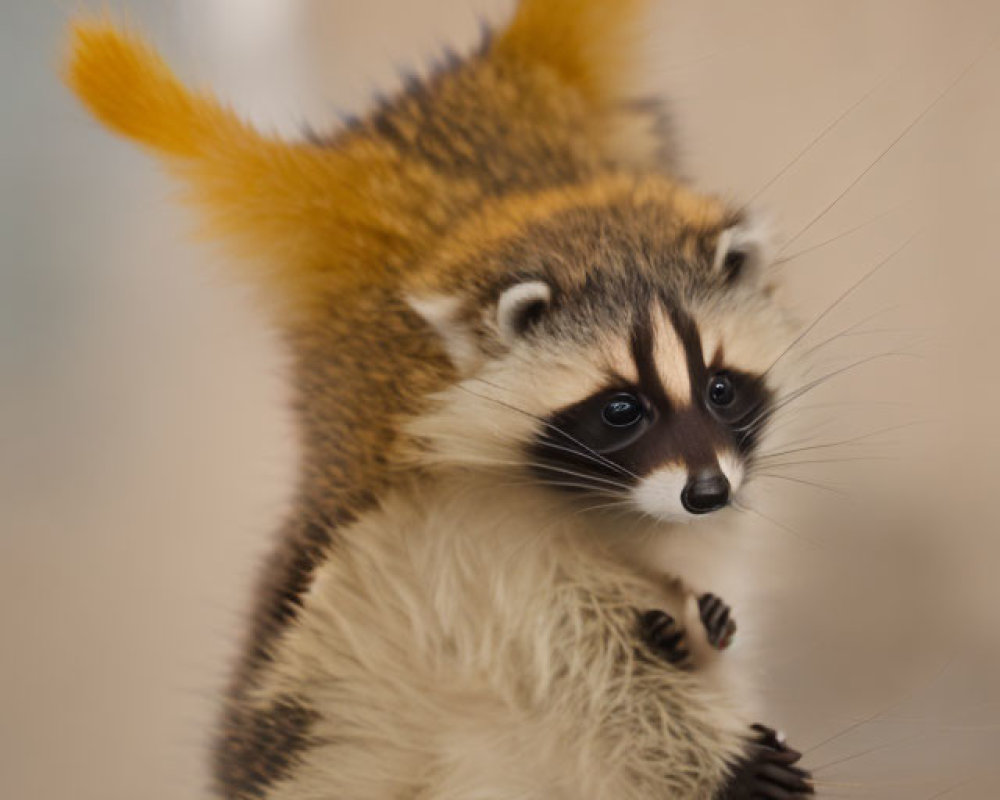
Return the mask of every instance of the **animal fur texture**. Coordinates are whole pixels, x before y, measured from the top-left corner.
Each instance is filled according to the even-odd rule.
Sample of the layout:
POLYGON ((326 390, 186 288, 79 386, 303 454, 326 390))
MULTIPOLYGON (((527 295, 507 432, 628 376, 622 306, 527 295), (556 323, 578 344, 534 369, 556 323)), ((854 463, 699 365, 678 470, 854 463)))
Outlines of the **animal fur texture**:
POLYGON ((293 355, 302 456, 297 499, 261 583, 245 649, 227 697, 215 755, 216 792, 239 800, 447 800, 709 798, 749 797, 767 783, 774 798, 809 790, 793 766, 797 753, 752 731, 747 703, 700 627, 695 597, 712 588, 703 564, 722 561, 731 523, 722 507, 739 491, 780 387, 773 368, 790 332, 765 276, 766 247, 751 219, 672 177, 669 143, 658 106, 635 97, 635 32, 648 8, 642 0, 523 0, 508 27, 327 140, 283 142, 256 132, 209 94, 188 90, 140 37, 101 20, 76 23, 66 80, 100 121, 151 150, 184 185, 211 232, 234 247, 235 261, 271 305, 293 355), (664 661, 636 622, 650 608, 668 613, 697 657, 693 665, 664 661), (710 550, 698 561, 680 558, 694 541, 710 550), (655 550, 677 555, 663 568, 649 555, 655 550))

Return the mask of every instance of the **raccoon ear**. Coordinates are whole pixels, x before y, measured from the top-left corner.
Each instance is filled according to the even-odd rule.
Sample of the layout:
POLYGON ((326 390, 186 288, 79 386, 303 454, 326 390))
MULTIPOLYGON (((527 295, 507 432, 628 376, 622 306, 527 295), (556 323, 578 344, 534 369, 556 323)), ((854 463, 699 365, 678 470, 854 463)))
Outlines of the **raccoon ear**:
MULTIPOLYGON (((461 299, 450 295, 417 293, 405 296, 406 302, 434 331, 455 367, 462 373, 472 372, 482 357, 475 330, 476 324, 464 311, 461 299)), ((515 284, 502 292, 497 302, 494 323, 502 342, 512 344, 525 333, 550 304, 553 291, 548 284, 538 279, 515 284)))
POLYGON ((434 331, 456 369, 463 373, 469 372, 480 361, 480 355, 471 326, 463 317, 461 300, 456 297, 436 294, 428 295, 410 295, 405 298, 407 303, 434 331))
POLYGON ((525 334, 550 305, 552 297, 552 290, 548 283, 538 280, 532 280, 513 285, 502 293, 497 303, 496 320, 501 337, 509 345, 525 334))
POLYGON ((748 218, 726 229, 719 235, 713 262, 713 270, 724 275, 726 280, 732 282, 757 279, 770 257, 770 246, 767 226, 758 219, 748 218))

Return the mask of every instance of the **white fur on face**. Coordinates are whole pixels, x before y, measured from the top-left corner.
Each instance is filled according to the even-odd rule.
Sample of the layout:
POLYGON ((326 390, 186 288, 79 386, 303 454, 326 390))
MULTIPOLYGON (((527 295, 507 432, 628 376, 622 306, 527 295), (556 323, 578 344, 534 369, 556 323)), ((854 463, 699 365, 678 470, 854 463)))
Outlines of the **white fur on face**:
POLYGON ((681 495, 688 480, 687 468, 679 464, 672 464, 659 469, 642 479, 632 491, 632 502, 644 513, 656 519, 671 522, 688 521, 695 517, 682 506, 681 495))
MULTIPOLYGON (((785 315, 772 305, 760 304, 753 307, 754 313, 746 313, 735 304, 699 307, 692 312, 701 336, 704 357, 709 364, 722 352, 726 368, 739 370, 752 374, 761 374, 767 372, 789 342, 794 331, 785 315)), ((768 378, 775 377, 772 371, 768 378)))
POLYGON ((736 492, 741 488, 745 477, 745 470, 742 460, 734 454, 730 452, 726 452, 718 454, 718 461, 720 469, 729 482, 731 489, 731 496, 735 496, 736 492))
MULTIPOLYGON (((687 468, 682 464, 671 464, 655 471, 641 480, 632 491, 631 499, 634 505, 645 514, 659 520, 669 522, 687 522, 701 516, 692 514, 683 507, 681 495, 689 479, 687 468)), ((729 482, 732 496, 739 490, 743 483, 745 471, 741 460, 732 452, 722 452, 717 455, 719 467, 729 482)))
POLYGON ((605 380, 606 368, 601 350, 553 349, 534 349, 515 347, 510 353, 487 364, 474 375, 438 395, 436 407, 409 424, 409 430, 431 446, 423 452, 423 458, 435 462, 472 467, 523 466, 523 446, 537 436, 543 420, 556 410, 569 405, 599 389, 605 380))

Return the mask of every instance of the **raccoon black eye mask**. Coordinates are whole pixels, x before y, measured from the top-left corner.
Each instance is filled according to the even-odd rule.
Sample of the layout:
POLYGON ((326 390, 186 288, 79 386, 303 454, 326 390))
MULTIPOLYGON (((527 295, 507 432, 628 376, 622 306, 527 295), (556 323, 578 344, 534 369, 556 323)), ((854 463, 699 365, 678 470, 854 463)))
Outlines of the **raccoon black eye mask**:
MULTIPOLYGON (((719 466, 718 454, 725 451, 743 460, 751 460, 773 399, 761 376, 726 368, 722 363, 704 364, 697 337, 685 347, 691 389, 683 404, 671 399, 657 371, 647 325, 640 325, 633 335, 632 353, 640 380, 636 385, 611 377, 608 387, 551 416, 531 448, 532 462, 539 473, 550 477, 557 472, 573 469, 580 481, 567 488, 585 491, 588 477, 594 478, 593 487, 606 492, 609 478, 631 487, 661 466, 677 466, 688 475, 680 496, 685 510, 696 515, 721 509, 730 501, 731 483, 719 466)), ((684 321, 685 336, 698 337, 692 322, 684 321)))

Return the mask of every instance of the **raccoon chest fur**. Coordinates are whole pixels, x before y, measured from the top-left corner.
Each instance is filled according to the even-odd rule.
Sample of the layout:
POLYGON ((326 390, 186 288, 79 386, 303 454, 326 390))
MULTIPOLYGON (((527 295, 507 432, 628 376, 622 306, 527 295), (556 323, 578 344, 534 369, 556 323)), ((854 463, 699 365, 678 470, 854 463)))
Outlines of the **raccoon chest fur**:
POLYGON ((636 608, 667 608, 682 618, 685 593, 668 578, 644 577, 608 555, 606 529, 580 524, 572 506, 524 488, 483 485, 437 476, 393 491, 372 511, 337 533, 329 559, 317 568, 294 625, 273 644, 273 660, 256 679, 252 703, 263 710, 293 699, 312 716, 308 739, 291 774, 274 784, 268 797, 516 797, 639 798, 660 787, 660 796, 711 797, 710 782, 690 776, 682 783, 667 764, 699 763, 718 775, 737 752, 746 717, 721 690, 717 676, 684 672, 648 659, 636 637, 636 608), (680 708, 685 727, 696 721, 691 739, 666 746, 680 708))

